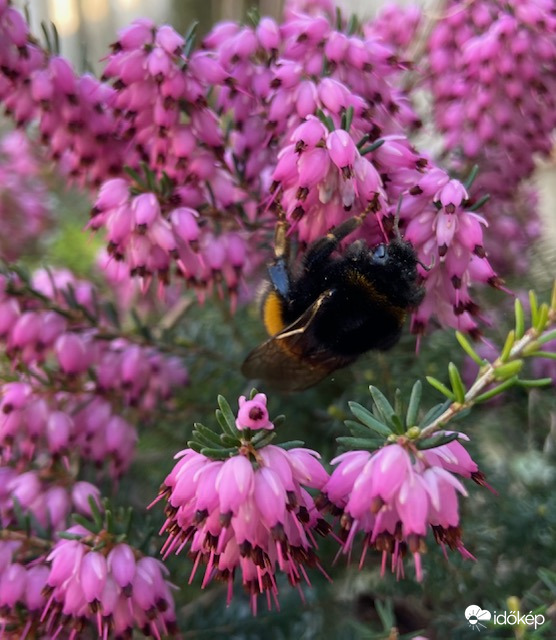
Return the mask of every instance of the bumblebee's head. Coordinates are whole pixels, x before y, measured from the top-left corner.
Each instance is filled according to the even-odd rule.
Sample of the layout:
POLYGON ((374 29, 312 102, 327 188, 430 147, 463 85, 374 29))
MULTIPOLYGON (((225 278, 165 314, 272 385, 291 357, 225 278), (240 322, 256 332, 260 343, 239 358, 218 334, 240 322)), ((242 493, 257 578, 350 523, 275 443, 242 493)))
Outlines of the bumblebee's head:
POLYGON ((418 306, 424 297, 424 289, 419 283, 419 276, 417 268, 418 259, 412 244, 396 237, 388 243, 382 243, 367 251, 366 259, 368 266, 368 274, 374 285, 381 293, 385 294, 392 303, 403 308, 410 308, 418 306))

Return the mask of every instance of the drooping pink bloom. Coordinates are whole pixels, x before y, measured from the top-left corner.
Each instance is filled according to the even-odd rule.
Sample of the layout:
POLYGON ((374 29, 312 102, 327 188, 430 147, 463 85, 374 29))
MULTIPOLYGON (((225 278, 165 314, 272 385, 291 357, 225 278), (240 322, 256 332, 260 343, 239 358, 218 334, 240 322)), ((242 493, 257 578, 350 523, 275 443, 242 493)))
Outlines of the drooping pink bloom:
POLYGON ((81 535, 82 539, 69 540, 63 539, 58 542, 47 557, 50 568, 44 589, 46 601, 42 610, 41 620, 47 633, 52 634, 64 630, 71 635, 87 624, 101 637, 105 637, 111 629, 120 634, 130 633, 136 628, 147 630, 156 637, 175 632, 175 617, 173 600, 169 584, 166 580, 167 571, 160 561, 147 557, 143 557, 124 542, 111 547, 107 545, 96 552, 91 545, 92 539, 90 532, 79 526, 74 526, 67 531, 77 536, 81 535), (63 612, 63 616, 55 615, 63 612))
MULTIPOLYGON (((14 272, 0 278, 0 306, 12 312, 12 321, 0 335, 8 356, 16 366, 23 362, 35 375, 21 374, 21 382, 10 382, 0 385, 0 462, 31 461, 38 453, 56 460, 78 456, 117 477, 127 469, 134 454, 137 432, 131 421, 120 416, 123 407, 132 407, 141 415, 152 413, 161 403, 171 403, 174 389, 187 383, 187 373, 179 358, 162 354, 156 348, 137 345, 121 339, 105 340, 98 335, 110 327, 110 317, 100 312, 99 299, 91 283, 78 280, 68 271, 42 270, 32 275, 32 286, 39 296, 27 291, 14 272), (53 387, 47 380, 52 374, 58 385, 53 387), (49 367, 48 375, 42 369, 46 360, 49 367), (61 311, 49 310, 50 303, 61 311)), ((240 250, 235 246, 231 248, 235 259, 241 259, 240 250)), ((40 520, 48 526, 44 503, 40 520)), ((64 513, 59 500, 55 512, 64 513)))
POLYGON ((14 261, 23 254, 36 250, 37 240, 50 224, 52 213, 50 209, 46 185, 41 178, 41 163, 32 150, 30 140, 20 131, 14 131, 0 138, 0 257, 7 261, 14 261))
POLYGON ((254 429, 256 439, 261 432, 256 429, 271 429, 264 394, 256 394, 252 401, 241 397, 237 421, 238 433, 241 441, 236 454, 225 460, 214 460, 191 449, 185 449, 176 455, 177 462, 162 484, 157 500, 166 499, 166 520, 160 532, 168 535, 162 551, 165 557, 172 553, 179 553, 186 548, 195 560, 190 582, 201 565, 206 565, 202 582, 203 587, 216 578, 228 582, 228 601, 232 598, 234 573, 240 570, 244 588, 250 596, 252 611, 256 612, 258 595, 264 594, 269 607, 278 605, 278 589, 275 575, 279 572, 286 574, 291 585, 298 585, 303 578, 307 579, 305 567, 320 566, 316 555, 314 533, 326 534, 328 527, 327 523, 318 517, 314 502, 307 489, 323 488, 328 478, 316 452, 301 448, 286 450, 271 444, 255 448, 243 429, 254 429))
POLYGON ((470 478, 484 485, 484 477, 461 443, 456 440, 438 447, 421 451, 409 442, 400 442, 384 446, 373 453, 362 451, 351 451, 338 456, 332 463, 337 465, 323 489, 319 504, 340 516, 344 553, 351 553, 358 532, 363 532, 362 564, 369 548, 382 552, 382 573, 390 558, 391 570, 400 578, 404 574, 403 559, 406 549, 413 554, 417 579, 422 580, 421 554, 425 549, 425 539, 430 527, 438 544, 458 551, 465 557, 472 557, 462 544, 459 517, 459 495, 468 495, 458 476, 470 478))

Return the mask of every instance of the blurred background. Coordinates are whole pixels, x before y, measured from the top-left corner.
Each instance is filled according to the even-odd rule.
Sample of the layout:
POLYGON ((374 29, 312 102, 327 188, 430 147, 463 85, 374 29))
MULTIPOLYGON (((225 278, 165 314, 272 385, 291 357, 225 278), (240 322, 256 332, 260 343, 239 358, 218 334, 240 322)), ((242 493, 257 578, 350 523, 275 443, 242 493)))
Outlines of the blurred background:
MULTIPOLYGON (((220 20, 242 20, 249 9, 256 7, 261 15, 280 17, 284 0, 75 0, 18 0, 13 4, 22 8, 27 5, 33 28, 38 30, 43 20, 55 22, 61 38, 62 54, 78 63, 86 52, 87 60, 94 68, 98 68, 98 62, 106 53, 109 44, 114 41, 116 31, 138 17, 147 17, 159 23, 168 22, 179 32, 184 32, 193 21, 198 21, 200 34, 207 32, 214 23, 220 20)), ((337 4, 346 10, 364 17, 374 15, 385 2, 381 0, 340 0, 337 4)), ((425 2, 421 0, 413 3, 433 7, 437 2, 425 2)), ((409 4, 408 0, 403 0, 397 4, 409 4)))

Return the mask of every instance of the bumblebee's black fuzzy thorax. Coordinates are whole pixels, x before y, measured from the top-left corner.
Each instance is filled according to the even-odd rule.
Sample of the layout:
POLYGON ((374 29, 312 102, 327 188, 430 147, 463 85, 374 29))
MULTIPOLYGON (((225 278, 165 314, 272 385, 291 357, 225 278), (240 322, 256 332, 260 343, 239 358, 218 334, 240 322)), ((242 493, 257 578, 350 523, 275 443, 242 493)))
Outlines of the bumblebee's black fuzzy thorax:
POLYGON ((282 250, 269 267, 269 286, 262 304, 263 321, 271 337, 249 354, 242 369, 246 377, 260 377, 276 388, 289 391, 301 390, 315 384, 331 372, 352 362, 360 355, 372 349, 384 350, 390 348, 399 340, 407 312, 418 306, 425 295, 417 268, 418 258, 411 244, 398 238, 371 248, 362 240, 351 243, 343 252, 339 252, 339 242, 356 228, 355 219, 350 219, 309 246, 297 271, 291 269, 282 250))

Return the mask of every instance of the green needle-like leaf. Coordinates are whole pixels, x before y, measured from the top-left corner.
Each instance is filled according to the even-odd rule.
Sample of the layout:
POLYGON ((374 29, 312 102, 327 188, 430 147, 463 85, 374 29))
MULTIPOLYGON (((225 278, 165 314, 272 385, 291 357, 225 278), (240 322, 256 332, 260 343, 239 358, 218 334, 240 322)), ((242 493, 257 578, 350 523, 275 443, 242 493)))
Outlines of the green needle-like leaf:
POLYGON ((211 458, 216 459, 225 460, 231 457, 237 453, 237 448, 233 447, 225 449, 205 448, 204 446, 200 451, 201 454, 211 458))
POLYGON ((359 437, 364 438, 369 437, 369 427, 362 424, 358 422, 351 420, 345 420, 344 423, 354 437, 359 437))
POLYGON ((450 434, 441 434, 420 440, 417 441, 417 446, 420 450, 424 450, 433 448, 447 444, 457 439, 459 435, 458 433, 454 433, 450 434))
POLYGON ((342 114, 342 127, 345 131, 349 132, 353 119, 354 114, 354 110, 353 106, 349 106, 346 111, 342 114))
POLYGON ((525 354, 530 357, 534 357, 550 359, 555 359, 556 361, 556 352, 540 351, 534 351, 530 353, 525 354))
POLYGON ((544 344, 553 340, 556 340, 556 329, 555 329, 544 334, 538 338, 537 343, 540 344, 544 344))
POLYGON ((459 372, 455 364, 450 362, 448 366, 448 369, 450 381, 455 397, 456 401, 460 403, 460 404, 464 403, 466 390, 463 381, 459 372))
POLYGON ((381 422, 367 409, 358 403, 356 402, 349 402, 348 404, 354 416, 365 425, 380 435, 387 437, 392 434, 392 430, 385 424, 381 422))
POLYGON ((98 530, 101 530, 103 528, 104 520, 103 516, 100 511, 98 504, 93 495, 88 495, 88 503, 91 510, 91 514, 95 524, 98 530))
POLYGON ((456 400, 454 393, 445 385, 437 379, 431 376, 426 376, 426 379, 429 384, 452 401, 456 400))
POLYGON ((192 436, 195 440, 197 442, 204 447, 213 447, 217 448, 222 446, 220 439, 216 442, 211 438, 206 437, 203 433, 197 430, 192 431, 192 436))
POLYGON ((489 400, 494 397, 505 391, 516 384, 518 381, 518 376, 513 376, 500 384, 477 396, 474 402, 478 404, 479 403, 489 400))
POLYGON ((221 438, 221 434, 216 433, 211 429, 200 423, 194 423, 194 433, 198 433, 207 440, 217 445, 220 445, 222 441, 221 438))
POLYGON ((382 392, 375 386, 371 385, 369 389, 376 407, 380 414, 386 424, 391 425, 393 424, 392 417, 395 413, 394 409, 382 392))
POLYGON ((547 323, 550 310, 548 304, 544 303, 539 307, 537 322, 534 324, 534 328, 539 332, 542 332, 545 328, 547 323))
POLYGON ((381 146, 384 144, 385 140, 383 139, 377 139, 375 142, 368 146, 364 147, 360 150, 360 154, 363 156, 376 150, 381 146))
POLYGON ((225 431, 231 435, 238 437, 239 436, 239 432, 235 425, 235 418, 229 404, 223 395, 218 395, 218 404, 220 408, 221 413, 225 421, 225 431))
POLYGON ((467 178, 465 182, 465 186, 466 190, 469 190, 476 178, 478 174, 479 170, 479 167, 476 163, 472 168, 468 177, 467 178))
POLYGON ((505 363, 497 367, 494 371, 494 375, 495 379, 500 380, 505 380, 512 377, 517 375, 523 366, 524 363, 523 360, 516 360, 514 361, 505 363))
POLYGON ((276 436, 276 432, 272 431, 265 430, 260 432, 261 437, 257 439, 253 438, 251 442, 255 448, 259 449, 266 446, 272 442, 276 436))
POLYGON ((347 437, 340 437, 336 439, 338 445, 351 450, 356 450, 375 451, 379 448, 384 445, 384 440, 376 438, 358 438, 346 436, 347 437))
POLYGON ((480 366, 484 365, 486 361, 477 353, 467 338, 462 332, 456 331, 456 338, 458 342, 468 356, 476 363, 480 366))
POLYGON ((516 335, 514 330, 511 330, 508 334, 503 348, 500 355, 500 359, 502 362, 506 362, 510 355, 511 350, 515 343, 515 339, 516 335))
POLYGON ((80 514, 74 513, 72 515, 72 520, 77 524, 82 526, 89 531, 95 533, 99 533, 101 527, 99 527, 94 523, 87 518, 80 514))
POLYGON ((427 412, 421 421, 419 425, 422 429, 428 425, 438 418, 445 411, 446 411, 451 404, 451 400, 448 400, 443 403, 435 405, 427 412))
POLYGON ((531 315, 531 319, 532 327, 536 325, 538 318, 538 300, 535 292, 531 290, 529 292, 529 299, 531 315))
POLYGON ((302 447, 305 445, 304 441, 298 440, 291 440, 293 441, 289 441, 282 443, 278 444, 279 447, 285 450, 290 450, 295 448, 302 447))
POLYGON ((540 378, 538 379, 533 379, 529 380, 525 379, 521 379, 517 380, 517 386, 528 388, 538 388, 542 387, 551 386, 553 382, 552 378, 540 378))
POLYGON ((420 380, 417 380, 414 384, 411 393, 407 410, 406 417, 406 429, 416 425, 418 413, 420 405, 422 393, 422 384, 420 380))
POLYGON ((524 313, 523 306, 519 298, 516 298, 514 303, 515 317, 515 335, 518 340, 522 338, 525 332, 525 318, 524 313))

